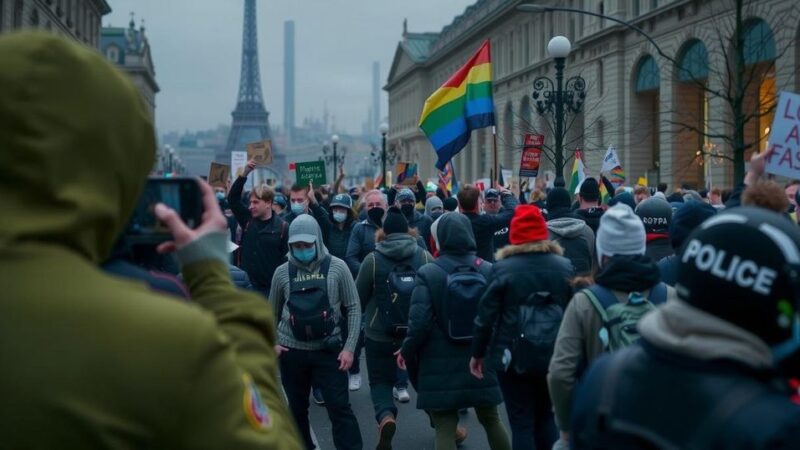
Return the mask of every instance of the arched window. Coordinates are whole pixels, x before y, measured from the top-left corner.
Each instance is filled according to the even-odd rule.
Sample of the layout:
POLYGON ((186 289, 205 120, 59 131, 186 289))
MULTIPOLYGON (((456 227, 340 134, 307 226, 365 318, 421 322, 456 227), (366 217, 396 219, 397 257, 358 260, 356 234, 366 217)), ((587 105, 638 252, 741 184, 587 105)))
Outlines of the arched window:
POLYGON ((642 59, 636 72, 636 92, 644 92, 659 89, 660 83, 660 73, 656 61, 652 56, 648 55, 642 59))
POLYGON ((744 44, 743 51, 745 64, 749 65, 772 60, 776 58, 776 48, 772 32, 767 23, 761 19, 753 19, 744 24, 744 44))
POLYGON ((678 71, 678 80, 682 82, 688 82, 694 80, 705 80, 708 76, 709 71, 708 60, 708 54, 705 46, 700 40, 693 40, 685 45, 678 59, 679 64, 678 71))

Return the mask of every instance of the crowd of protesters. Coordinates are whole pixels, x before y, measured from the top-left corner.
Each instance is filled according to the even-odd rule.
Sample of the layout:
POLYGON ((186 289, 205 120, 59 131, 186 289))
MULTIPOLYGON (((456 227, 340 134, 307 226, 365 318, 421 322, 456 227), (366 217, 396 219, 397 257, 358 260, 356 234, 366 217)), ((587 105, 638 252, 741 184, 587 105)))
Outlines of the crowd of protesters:
POLYGON ((403 429, 395 402, 410 402, 414 387, 417 408, 429 417, 437 450, 453 449, 467 438, 458 411, 473 407, 492 450, 662 448, 797 449, 800 430, 800 230, 797 223, 798 183, 780 184, 764 176, 765 154, 753 154, 745 180, 729 191, 623 185, 604 203, 597 179, 587 178, 574 195, 559 185, 515 192, 497 183, 487 190, 467 183, 454 192, 420 183, 373 190, 335 186, 243 186, 257 165, 251 160, 227 190, 202 184, 203 223, 191 230, 172 209, 160 204, 154 212, 174 236, 150 253, 174 254, 178 278, 132 257, 124 242, 125 226, 152 166, 155 151, 154 128, 133 86, 97 53, 52 35, 31 33, 0 38, 0 135, 6 145, 0 159, 7 175, 0 184, 0 203, 9 214, 0 231, 0 284, 5 288, 0 307, 0 448, 237 448, 314 449, 308 417, 311 399, 327 408, 336 449, 395 448, 403 429), (360 354, 363 348, 378 435, 375 443, 365 443, 348 392, 361 389, 360 354), (507 410, 510 435, 499 416, 500 404, 507 410))

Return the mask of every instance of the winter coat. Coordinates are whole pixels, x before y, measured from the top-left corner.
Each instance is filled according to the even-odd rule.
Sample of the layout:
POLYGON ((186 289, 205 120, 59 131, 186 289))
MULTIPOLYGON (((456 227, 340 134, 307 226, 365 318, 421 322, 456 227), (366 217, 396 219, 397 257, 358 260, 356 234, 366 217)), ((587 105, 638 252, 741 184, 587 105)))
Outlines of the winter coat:
POLYGON ((596 254, 595 239, 594 233, 588 225, 581 219, 566 217, 556 219, 552 219, 547 222, 549 234, 549 239, 558 243, 562 247, 564 256, 571 261, 575 269, 576 274, 585 275, 591 273, 597 262, 596 254))
MULTIPOLYGON (((375 300, 375 276, 378 261, 375 254, 379 253, 387 259, 395 263, 405 263, 411 266, 418 260, 423 266, 434 259, 426 250, 420 248, 416 240, 413 236, 403 233, 395 233, 390 235, 384 240, 377 243, 375 251, 366 256, 362 264, 356 282, 362 309, 366 317, 366 324, 365 331, 366 337, 372 340, 382 342, 393 342, 392 337, 387 335, 382 327, 378 313, 377 304, 375 300)), ((386 280, 376 280, 381 283, 386 280)))
POLYGON ((409 228, 417 228, 418 236, 422 239, 425 244, 425 249, 428 250, 427 243, 429 240, 430 232, 430 228, 434 220, 431 217, 419 212, 415 210, 412 219, 408 220, 409 228))
MULTIPOLYGON (((502 400, 495 372, 490 369, 485 371, 483 380, 478 380, 469 373, 469 363, 471 352, 469 344, 454 343, 444 332, 444 324, 436 319, 441 317, 446 291, 446 273, 434 263, 428 263, 418 271, 416 287, 412 295, 408 335, 402 345, 401 353, 408 363, 410 375, 418 394, 417 408, 427 410, 452 410, 470 407, 498 405, 502 400), (417 367, 418 373, 414 373, 413 365, 417 367)), ((441 249, 441 258, 453 263, 474 264, 476 246, 469 222, 462 214, 444 214, 438 221, 437 235, 441 249)), ((488 274, 491 264, 484 261, 482 272, 488 274)))
POLYGON ((678 255, 673 254, 662 259, 657 263, 660 274, 663 282, 668 285, 674 287, 677 281, 677 272, 679 261, 678 255))
POLYGON ((487 366, 497 370, 503 370, 502 357, 505 350, 510 350, 517 333, 519 305, 535 292, 550 292, 554 301, 562 306, 566 305, 572 294, 569 281, 574 275, 574 270, 570 261, 562 256, 562 249, 558 244, 551 241, 538 241, 519 245, 511 245, 497 252, 497 263, 493 264, 488 288, 481 300, 475 324, 475 335, 472 345, 472 356, 479 358, 487 357, 487 366))
MULTIPOLYGON (((354 213, 349 212, 343 227, 340 229, 335 221, 333 221, 329 212, 323 207, 316 203, 310 205, 311 213, 317 220, 322 232, 323 240, 331 255, 335 256, 346 261, 346 253, 351 234, 355 224, 354 217, 354 213)), ((351 270, 354 278, 358 273, 351 270)))
POLYGON ((145 283, 109 275, 100 268, 134 210, 154 162, 156 147, 153 123, 140 94, 128 78, 93 48, 49 33, 23 32, 0 37, 0 137, 0 163, 5 175, 0 181, 0 208, 10 213, 0 229, 0 368, 0 447, 19 449, 88 448, 99 449, 161 448, 182 449, 300 449, 301 445, 278 385, 273 320, 262 297, 233 288, 226 268, 228 232, 209 233, 177 252, 192 299, 191 304, 152 291, 145 283))
POLYGON ((246 272, 231 264, 229 266, 229 272, 231 276, 232 281, 237 288, 244 289, 251 289, 252 285, 246 272))
MULTIPOLYGON (((367 255, 375 250, 376 244, 375 234, 380 228, 373 222, 368 219, 366 219, 355 224, 351 233, 347 248, 346 256, 345 260, 352 273, 358 274, 362 262, 367 255)), ((427 245, 419 235, 416 240, 418 245, 427 251, 427 245)))
POLYGON ((287 256, 289 261, 278 268, 273 277, 270 297, 277 322, 278 343, 288 348, 311 351, 325 349, 323 340, 303 341, 296 339, 291 329, 289 308, 286 304, 290 297, 290 287, 289 264, 296 266, 298 277, 319 274, 322 262, 325 257, 330 256, 331 260, 327 277, 327 295, 333 313, 337 320, 337 325, 332 334, 339 334, 344 322, 348 331, 344 345, 344 349, 354 353, 361 324, 361 309, 355 284, 347 265, 340 259, 330 255, 322 240, 321 232, 312 216, 304 214, 297 217, 295 221, 302 221, 314 222, 316 238, 316 258, 307 264, 300 262, 289 252, 287 256))
MULTIPOLYGON (((629 424, 630 428, 646 430, 649 437, 657 439, 663 448, 691 448, 690 443, 702 433, 709 439, 703 443, 694 440, 694 448, 725 449, 797 449, 800 432, 800 406, 791 402, 785 381, 779 380, 773 368, 771 351, 765 343, 750 333, 723 320, 693 307, 679 300, 674 300, 643 318, 638 325, 642 338, 639 343, 596 361, 576 391, 572 425, 572 440, 577 449, 631 448, 632 441, 618 434, 595 432, 601 398, 607 398, 613 402, 610 418, 603 421, 629 424), (615 381, 609 381, 611 367, 619 367, 615 381), (745 398, 745 403, 731 407, 730 401, 745 398), (727 410, 719 411, 720 405, 728 405, 727 410)), ((634 448, 643 448, 640 442, 634 448)))
POLYGON ((675 254, 675 252, 670 239, 668 235, 668 236, 651 239, 649 239, 646 245, 646 250, 645 255, 651 258, 653 261, 658 262, 667 257, 675 254))
POLYGON ((496 214, 478 214, 471 212, 465 212, 464 215, 469 219, 477 246, 477 256, 488 262, 494 261, 494 233, 509 226, 518 202, 516 198, 512 195, 503 195, 502 200, 503 208, 496 214))
MULTIPOLYGON (((603 344, 598 335, 602 325, 602 319, 586 294, 580 291, 573 296, 566 308, 549 368, 548 379, 548 386, 555 413, 556 422, 560 430, 569 432, 569 423, 572 395, 578 379, 584 369, 603 352, 603 344)), ((646 256, 615 256, 608 260, 595 279, 596 283, 611 290, 621 303, 626 303, 630 292, 647 292, 660 281, 660 276, 657 266, 646 256)), ((675 298, 675 290, 668 288, 668 301, 675 298)))
POLYGON ((274 214, 267 220, 255 219, 241 201, 243 188, 246 182, 247 177, 238 177, 229 191, 228 200, 232 211, 243 231, 240 245, 238 266, 247 273, 253 286, 266 291, 270 289, 272 277, 277 267, 285 262, 288 249, 288 222, 274 214))
POLYGON ((592 207, 594 208, 582 209, 578 209, 573 212, 588 225, 596 236, 600 223, 600 219, 605 210, 599 207, 592 207))

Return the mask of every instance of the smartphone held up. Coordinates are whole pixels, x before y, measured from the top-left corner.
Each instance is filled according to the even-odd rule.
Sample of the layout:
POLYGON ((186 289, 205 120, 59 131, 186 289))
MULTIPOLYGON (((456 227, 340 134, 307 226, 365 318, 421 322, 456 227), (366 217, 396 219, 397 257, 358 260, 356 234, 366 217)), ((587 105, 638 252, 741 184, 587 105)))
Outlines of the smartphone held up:
POLYGON ((188 227, 193 229, 201 224, 203 211, 202 196, 197 179, 189 177, 181 177, 177 178, 149 178, 126 230, 126 237, 130 243, 155 245, 173 239, 170 230, 155 216, 155 207, 158 203, 162 203, 177 212, 188 227))

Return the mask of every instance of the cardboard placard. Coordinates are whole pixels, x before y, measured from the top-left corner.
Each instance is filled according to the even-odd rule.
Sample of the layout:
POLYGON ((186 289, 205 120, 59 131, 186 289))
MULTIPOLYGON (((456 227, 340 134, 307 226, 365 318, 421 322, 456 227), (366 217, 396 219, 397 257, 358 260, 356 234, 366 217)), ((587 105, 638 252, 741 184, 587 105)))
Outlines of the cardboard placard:
POLYGON ((208 182, 212 187, 216 187, 227 188, 227 184, 230 178, 231 169, 231 165, 220 164, 215 162, 211 162, 208 178, 208 182))
POLYGON ((255 160, 258 166, 270 165, 273 161, 272 148, 270 139, 246 144, 248 160, 255 160))
POLYGON ((396 166, 396 170, 397 176, 396 183, 404 185, 414 185, 415 183, 414 178, 417 173, 418 166, 416 163, 406 162, 399 162, 396 166))
POLYGON ((521 159, 519 175, 521 177, 537 177, 540 166, 542 147, 544 140, 544 135, 538 134, 526 134, 524 140, 524 145, 521 159))
POLYGON ((313 183, 314 186, 321 186, 327 183, 326 176, 325 163, 322 161, 311 161, 309 162, 299 162, 295 163, 296 183, 300 186, 305 187, 309 186, 309 182, 313 183))
POLYGON ((794 179, 800 178, 800 95, 783 91, 780 95, 771 128, 767 145, 768 152, 766 167, 766 172, 794 179))

